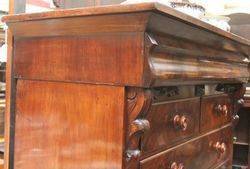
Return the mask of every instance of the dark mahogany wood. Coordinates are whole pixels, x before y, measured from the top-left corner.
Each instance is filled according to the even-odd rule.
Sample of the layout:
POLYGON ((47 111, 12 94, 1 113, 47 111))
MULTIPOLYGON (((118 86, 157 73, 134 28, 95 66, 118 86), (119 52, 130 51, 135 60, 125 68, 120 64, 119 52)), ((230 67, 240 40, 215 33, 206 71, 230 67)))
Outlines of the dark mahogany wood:
POLYGON ((128 5, 120 5, 106 6, 85 8, 84 10, 80 9, 62 10, 61 10, 50 12, 43 13, 25 14, 16 15, 4 17, 2 20, 5 22, 13 22, 28 21, 35 20, 60 18, 80 16, 98 15, 122 13, 128 13, 148 11, 157 11, 165 15, 169 15, 171 17, 175 18, 176 20, 180 20, 189 24, 194 25, 194 23, 201 28, 204 29, 214 32, 219 35, 222 36, 226 37, 235 41, 238 41, 242 43, 250 45, 249 41, 243 38, 238 36, 231 33, 229 33, 218 28, 208 24, 190 16, 185 14, 166 6, 156 3, 140 3, 142 4, 128 5))
MULTIPOLYGON (((19 62, 24 68, 16 69, 15 75, 28 79, 41 79, 61 81, 69 81, 95 83, 100 83, 147 87, 154 86, 174 85, 178 84, 177 79, 181 78, 186 84, 198 84, 202 82, 212 83, 219 82, 246 82, 249 75, 247 64, 249 60, 248 55, 250 54, 249 41, 227 32, 222 31, 212 26, 167 7, 158 4, 150 3, 133 5, 121 5, 92 8, 77 9, 26 15, 12 16, 3 18, 7 23, 15 36, 17 49, 20 44, 31 43, 35 51, 28 54, 26 60, 19 50, 17 53, 17 60, 24 60, 19 62), (61 77, 58 77, 55 69, 50 72, 33 71, 31 75, 29 70, 24 69, 27 65, 31 69, 45 70, 39 65, 29 63, 35 60, 36 54, 46 52, 42 50, 49 49, 55 58, 59 57, 61 48, 60 47, 62 42, 62 45, 68 44, 65 50, 80 50, 78 55, 74 56, 76 60, 69 60, 73 63, 84 56, 99 53, 87 53, 90 52, 99 52, 110 60, 106 63, 100 66, 96 64, 96 71, 105 74, 112 74, 113 78, 102 78, 95 72, 88 72, 91 78, 85 77, 70 77, 74 74, 81 72, 78 67, 74 67, 67 72, 68 68, 67 59, 56 62, 48 58, 48 62, 53 62, 55 68, 65 69, 65 72, 60 72, 61 77), (96 38, 96 44, 92 44, 93 48, 88 48, 88 52, 84 53, 80 52, 86 49, 84 44, 94 42, 82 42, 85 38, 88 40, 95 39, 97 35, 105 36, 110 36, 109 42, 106 38, 106 43, 110 44, 113 48, 99 48, 97 45, 106 46, 96 38), (133 65, 133 69, 137 69, 136 73, 130 72, 132 64, 117 65, 112 63, 118 59, 126 59, 129 63, 130 57, 137 60, 136 65, 133 65), (49 44, 55 42, 58 46, 50 45, 50 47, 38 48, 41 43, 49 44), (109 71, 114 65, 118 66, 120 70, 109 71), (126 40, 125 46, 120 44, 119 38, 126 40), (41 37, 53 37, 45 40, 41 37), (117 55, 110 55, 113 51, 117 55), (76 40, 73 36, 78 36, 76 40), (124 70, 129 71, 124 74, 124 70), (28 25, 29 30, 25 29, 28 25), (117 77, 116 73, 121 75, 117 77), (63 36, 62 40, 59 36, 63 36), (30 41, 26 39, 30 37, 30 41), (126 46, 128 44, 132 46, 126 46)), ((89 56, 90 59, 80 63, 83 69, 88 66, 95 64, 94 57, 89 56)), ((64 56, 72 58, 68 55, 64 56)))
POLYGON ((79 168, 88 169, 93 168, 122 169, 122 164, 124 135, 123 137, 124 123, 124 88, 120 87, 100 85, 88 85, 65 83, 44 82, 25 80, 20 80, 17 82, 16 105, 15 142, 14 154, 15 152, 14 169, 69 169, 79 168))
MULTIPOLYGON (((248 74, 247 66, 241 61, 235 62, 234 56, 243 60, 244 56, 231 53, 233 57, 227 58, 228 63, 214 58, 221 53, 216 52, 208 57, 200 57, 199 53, 195 54, 189 54, 190 50, 183 50, 179 53, 179 48, 168 50, 155 48, 152 50, 148 49, 144 52, 142 52, 144 35, 139 33, 124 33, 120 34, 116 33, 95 36, 75 37, 66 37, 30 39, 17 39, 15 42, 16 49, 15 54, 16 58, 14 63, 15 65, 14 70, 15 76, 19 78, 43 80, 84 82, 91 83, 100 83, 124 85, 141 86, 157 86, 173 84, 177 84, 176 79, 182 78, 184 83, 198 83, 198 81, 210 79, 209 83, 222 80, 227 81, 244 80, 245 79, 242 75, 248 74), (62 55, 62 52, 76 51, 67 55, 62 55), (130 60, 134 64, 127 64, 125 60, 130 60), (91 49, 85 44, 91 44, 91 49), (104 71, 101 77, 98 73, 104 71), (100 63, 98 56, 102 59, 100 63), (143 53, 146 55, 143 60, 143 53), (115 55, 110 55, 110 53, 115 53, 115 55), (58 57, 63 57, 59 61, 58 57), (95 64, 95 69, 91 68, 95 64), (146 52, 150 50, 150 54, 146 52), (236 64, 228 64, 234 62, 236 64), (119 64, 114 64, 116 62, 119 64)), ((197 49, 190 51, 196 53, 197 49)), ((165 46, 165 43, 159 45, 165 46)), ((146 36, 146 38, 154 38, 146 36)))
POLYGON ((153 100, 153 95, 151 90, 139 88, 129 87, 126 91, 126 99, 127 121, 126 142, 126 149, 124 157, 124 167, 125 169, 129 169, 138 168, 139 164, 140 157, 141 151, 140 144, 142 136, 150 129, 150 124, 147 125, 146 128, 141 125, 146 123, 139 123, 137 122, 143 120, 145 121, 147 119, 143 119, 143 115, 144 117, 148 112, 153 100), (136 153, 135 152, 139 153, 139 155, 133 156, 132 152, 136 153))
POLYGON ((232 110, 233 112, 232 104, 232 100, 230 100, 229 96, 225 95, 214 95, 210 96, 202 97, 201 102, 201 132, 203 133, 217 128, 230 122, 232 118, 232 110))
POLYGON ((165 149, 169 147, 179 143, 180 141, 187 140, 192 137, 199 134, 200 102, 200 98, 191 98, 189 99, 177 100, 173 101, 163 102, 153 104, 145 118, 149 121, 150 125, 150 130, 143 135, 142 142, 141 144, 143 153, 145 155, 153 151, 161 149, 165 149), (177 116, 179 116, 181 121, 186 124, 186 128, 180 125, 175 124, 174 121, 177 116), (186 121, 184 122, 184 118, 186 121))
POLYGON ((15 42, 15 47, 14 75, 18 78, 42 80, 65 81, 83 82, 88 83, 92 82, 97 83, 122 84, 127 84, 134 85, 142 83, 143 60, 139 57, 142 52, 142 33, 123 33, 121 34, 111 34, 91 36, 81 37, 65 37, 33 39, 17 40, 15 42))
POLYGON ((232 162, 228 161, 224 163, 219 165, 213 169, 232 169, 232 162))
POLYGON ((212 133, 208 135, 202 136, 185 144, 182 144, 176 147, 174 147, 166 151, 153 156, 141 161, 141 169, 172 169, 171 166, 173 163, 177 163, 178 165, 182 164, 185 168, 190 169, 188 168, 195 169, 208 169, 217 166, 222 162, 229 160, 231 158, 232 150, 232 140, 227 136, 231 135, 231 126, 222 130, 212 133), (224 153, 220 153, 215 150, 212 145, 216 142, 224 143, 226 145, 226 149, 224 153))

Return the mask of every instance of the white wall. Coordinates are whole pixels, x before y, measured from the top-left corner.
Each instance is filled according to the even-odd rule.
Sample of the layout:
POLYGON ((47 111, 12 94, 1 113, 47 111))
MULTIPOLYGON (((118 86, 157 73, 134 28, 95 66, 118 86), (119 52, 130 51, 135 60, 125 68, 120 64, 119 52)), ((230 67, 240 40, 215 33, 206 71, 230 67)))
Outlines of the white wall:
POLYGON ((0 0, 0 10, 2 11, 6 11, 7 13, 8 10, 9 0, 0 0))

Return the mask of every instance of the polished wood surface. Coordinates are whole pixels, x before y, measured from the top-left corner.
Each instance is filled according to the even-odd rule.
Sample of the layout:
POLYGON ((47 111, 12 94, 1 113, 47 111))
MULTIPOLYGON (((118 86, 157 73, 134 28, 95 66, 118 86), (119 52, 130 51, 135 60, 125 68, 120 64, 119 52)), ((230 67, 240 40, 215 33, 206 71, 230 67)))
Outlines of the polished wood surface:
POLYGON ((229 167, 232 163, 232 127, 239 109, 238 102, 242 97, 242 87, 249 77, 249 71, 248 67, 250 51, 250 45, 249 41, 214 27, 167 7, 154 3, 144 3, 133 5, 123 5, 67 10, 45 13, 10 16, 3 19, 7 24, 14 36, 14 43, 10 56, 13 61, 9 63, 12 67, 10 77, 12 84, 10 90, 11 106, 8 126, 8 139, 10 167, 5 169, 86 169, 161 169, 176 168, 207 169, 229 167))
POLYGON ((202 82, 212 83, 219 82, 245 82, 249 76, 248 67, 249 58, 250 50, 248 41, 243 42, 239 39, 229 38, 230 33, 209 29, 209 25, 182 14, 172 9, 153 3, 144 3, 146 4, 128 5, 121 5, 109 7, 88 8, 44 13, 23 15, 8 17, 4 19, 15 36, 16 58, 15 75, 20 78, 31 79, 61 81, 70 81, 90 83, 99 83, 112 84, 147 87, 154 86, 174 85, 178 84, 178 79, 183 79, 183 84, 198 84, 202 82), (62 47, 65 52, 70 51, 80 51, 73 55, 63 55, 64 59, 59 59, 55 62, 55 58, 61 57, 62 47), (97 63, 98 60, 93 55, 101 56, 107 58, 104 63, 97 63), (48 64, 42 64, 41 60, 45 60, 53 65, 54 69, 45 67, 48 64), (96 63, 96 71, 88 71, 88 67, 96 63), (135 65, 127 64, 125 60, 135 61, 135 65), (33 46, 28 51, 25 47, 28 43, 33 46), (52 55, 47 58, 42 54, 46 52, 52 55), (86 47, 86 44, 92 44, 93 48, 86 47), (82 77, 75 74, 83 71, 82 77), (111 69, 112 65, 117 65, 117 68, 111 69), (104 76, 100 76, 98 72, 103 72, 104 76), (21 20, 10 20, 17 17, 21 20), (89 58, 83 61, 80 59, 87 57, 89 58), (186 16, 190 22, 185 21, 186 16), (114 64, 116 61, 122 65, 114 64), (83 66, 70 66, 75 64, 83 66), (204 23, 206 27, 199 25, 204 23), (39 63, 32 62, 39 60, 39 63), (115 53, 115 55, 110 55, 110 53, 115 53), (25 28, 30 27, 29 31, 25 28), (48 36, 52 38, 43 38, 48 36))
POLYGON ((120 87, 100 85, 89 85, 65 83, 43 82, 24 80, 18 80, 17 84, 16 99, 15 148, 14 168, 19 169, 46 169, 75 169, 79 167, 83 169, 98 168, 103 168, 122 169, 123 146, 124 138, 123 132, 124 126, 124 88, 120 87))
POLYGON ((173 166, 175 162, 180 169, 180 163, 184 168, 199 169, 212 168, 216 166, 222 162, 229 160, 232 152, 232 141, 227 137, 231 135, 231 126, 222 130, 203 136, 196 138, 196 139, 172 148, 164 152, 162 152, 154 156, 148 158, 142 161, 141 162, 141 169, 175 169, 173 166), (214 149, 212 145, 217 142, 224 143, 226 146, 226 150, 223 152, 219 152, 215 149, 214 149))
POLYGON ((206 23, 199 20, 195 18, 178 11, 166 6, 162 5, 158 3, 140 3, 142 4, 124 5, 115 5, 109 6, 93 7, 80 9, 62 10, 50 12, 41 13, 27 14, 22 14, 4 17, 3 20, 5 22, 14 22, 23 21, 38 20, 45 19, 60 18, 76 16, 100 15, 102 14, 123 13, 136 12, 147 11, 151 11, 155 10, 165 15, 168 15, 175 18, 177 20, 182 20, 182 22, 186 22, 190 24, 196 25, 201 28, 206 29, 220 35, 239 42, 250 45, 249 41, 243 38, 228 32, 222 30, 218 28, 206 23))
MULTIPOLYGON (((152 86, 175 85, 179 82, 175 79, 183 78, 183 84, 194 83, 200 83, 200 81, 206 81, 210 83, 218 81, 238 82, 245 81, 248 74, 248 69, 247 64, 243 62, 245 56, 231 52, 224 53, 222 56, 224 56, 228 53, 230 54, 222 61, 221 52, 210 49, 211 55, 201 57, 199 53, 195 53, 199 49, 189 49, 185 50, 177 48, 171 48, 169 49, 164 46, 169 44, 161 39, 158 45, 154 46, 154 36, 146 35, 144 42, 144 33, 110 33, 102 35, 93 35, 78 37, 65 37, 37 38, 19 39, 15 40, 16 49, 15 54, 16 58, 14 62, 15 65, 14 70, 15 76, 19 78, 43 80, 84 82, 87 83, 99 83, 135 86, 152 86), (62 55, 62 52, 75 51, 67 55, 62 55), (134 64, 126 64, 129 59, 134 64), (94 47, 89 48, 86 44, 90 44, 94 47), (96 69, 91 69, 94 64, 96 69), (101 76, 99 72, 104 72, 101 76), (110 53, 116 53, 111 56, 110 53), (58 59, 59 56, 63 59, 58 59), (143 52, 144 46, 146 48, 143 52), (79 76, 77 73, 81 73, 79 76)), ((183 41, 180 45, 184 44, 186 46, 187 42, 183 41)))
POLYGON ((142 38, 141 33, 125 33, 121 34, 111 34, 81 37, 72 37, 50 38, 18 40, 15 41, 16 51, 15 49, 14 73, 16 77, 26 79, 48 80, 59 81, 69 81, 90 83, 90 82, 94 83, 123 84, 136 85, 142 83, 143 61, 140 56, 142 52, 142 38), (128 59, 131 63, 127 63, 128 59))
POLYGON ((202 98, 201 103, 201 124, 202 124, 201 128, 201 132, 206 132, 210 130, 215 129, 224 125, 230 122, 231 122, 232 116, 232 110, 233 112, 232 104, 232 100, 230 100, 229 96, 225 95, 219 96, 221 95, 216 96, 216 95, 212 96, 207 96, 202 98))
POLYGON ((150 125, 150 130, 143 135, 142 142, 142 150, 144 155, 157 150, 161 149, 165 149, 169 147, 179 143, 180 141, 187 140, 192 137, 199 134, 199 122, 200 98, 196 97, 198 98, 193 98, 166 102, 162 102, 153 104, 145 118, 149 121, 150 125), (174 121, 177 115, 181 118, 183 124, 177 125, 174 121))
MULTIPOLYGON (((219 91, 228 91, 221 94, 211 94, 215 92, 211 88, 209 91, 205 91, 201 97, 182 99, 175 99, 176 95, 181 98, 187 96, 187 93, 191 96, 193 92, 199 95, 203 92, 197 92, 197 89, 192 90, 192 86, 188 86, 189 92, 185 93, 180 92, 181 88, 175 87, 156 88, 152 91, 148 89, 143 90, 139 88, 129 88, 128 93, 128 109, 129 117, 128 122, 131 126, 129 134, 127 136, 127 148, 125 162, 126 169, 134 169, 139 168, 137 164, 141 161, 143 162, 149 160, 148 165, 153 168, 157 168, 158 164, 163 168, 169 169, 167 165, 158 163, 154 160, 150 161, 151 158, 160 156, 163 152, 172 150, 176 144, 178 148, 182 144, 184 149, 187 148, 186 142, 191 142, 196 139, 203 144, 204 140, 201 139, 202 135, 207 136, 216 131, 220 131, 222 129, 218 126, 214 126, 211 122, 211 130, 204 132, 201 136, 200 131, 204 123, 200 121, 200 100, 204 98, 209 99, 213 98, 214 102, 222 104, 223 103, 230 104, 230 107, 234 105, 230 96, 235 95, 235 98, 240 97, 241 85, 235 85, 235 87, 226 85, 218 85, 215 89, 219 91), (190 110, 194 116, 189 116, 191 124, 198 124, 191 133, 190 137, 185 137, 185 134, 180 134, 182 131, 174 130, 165 123, 169 117, 177 112, 177 110, 184 111, 190 110), (144 152, 146 146, 148 151, 149 152, 144 152), (172 141, 173 144, 167 145, 172 141), (169 137, 165 137, 167 133, 169 137)), ((204 163, 208 163, 202 167, 202 169, 226 168, 231 169, 232 157, 232 125, 231 120, 232 116, 229 115, 230 119, 227 123, 220 119, 222 128, 226 126, 230 126, 227 130, 226 134, 217 136, 217 140, 212 137, 208 137, 211 142, 210 146, 213 151, 206 152, 208 156, 212 156, 213 152, 217 152, 217 154, 224 154, 229 147, 230 151, 226 159, 222 158, 212 160, 207 162, 205 156, 198 159, 204 163), (223 139, 228 139, 227 145, 223 139), (217 161, 216 164, 211 163, 217 161)), ((188 157, 183 158, 184 162, 186 158, 190 159, 195 158, 200 154, 200 152, 196 154, 190 152, 188 157)), ((177 161, 180 159, 178 155, 176 158, 177 166, 182 163, 177 161)), ((171 155, 167 154, 165 158, 170 157, 171 155)), ((210 102, 206 102, 210 107, 211 106, 210 102)), ((176 129, 181 129, 179 125, 176 129)), ((229 111, 227 113, 232 113, 232 110, 229 111)), ((208 105, 204 103, 203 106, 208 105)), ((173 160, 171 160, 172 165, 173 160)))
POLYGON ((150 123, 144 118, 143 117, 148 113, 153 101, 153 94, 152 90, 148 89, 138 88, 132 87, 128 87, 126 91, 126 106, 127 122, 126 143, 126 149, 124 159, 124 167, 125 169, 129 169, 138 168, 141 152, 141 139, 146 132, 150 130, 150 123), (146 128, 140 127, 136 127, 136 128, 133 126, 138 126, 142 124, 138 123, 138 121, 142 121, 142 120, 146 122, 147 124, 146 128))
MULTIPOLYGON (((115 14, 110 13, 105 15, 93 15, 74 17, 70 16, 66 17, 36 20, 24 22, 11 22, 7 23, 10 28, 15 35, 16 57, 15 75, 20 78, 31 79, 61 81, 71 81, 89 83, 100 83, 147 87, 154 86, 177 85, 179 79, 183 79, 183 84, 218 83, 246 82, 249 76, 248 67, 250 49, 247 43, 243 44, 218 35, 214 32, 210 32, 204 29, 199 29, 180 20, 174 19, 165 14, 161 14, 151 11, 133 12, 131 7, 131 12, 115 14), (48 68, 43 64, 40 65, 41 60, 45 60, 53 64, 54 69, 48 68), (65 52, 69 51, 78 51, 78 54, 67 55, 61 56, 62 47, 65 52), (106 59, 102 63, 97 63, 98 59, 91 56, 96 55, 106 59), (96 63, 96 71, 87 71, 89 66, 96 63), (86 72, 79 77, 75 74, 82 71, 86 72), (32 45, 31 50, 26 49, 27 44, 32 45), (42 56, 46 52, 54 55, 50 56, 42 56), (125 63, 130 61, 134 61, 135 65, 125 63), (81 64, 82 66, 70 67, 75 64, 81 64), (96 47, 90 48, 85 44, 89 44, 96 47), (117 65, 117 68, 110 70, 113 65, 117 65), (98 72, 103 72, 104 77, 100 76, 98 72), (64 57, 64 59, 53 60, 59 57, 64 57), (27 31, 26 26, 32 28, 27 31), (88 60, 81 60, 87 56, 88 60), (39 63, 32 63, 38 59, 39 63), (65 70, 58 73, 57 70, 65 70), (109 54, 114 52, 114 56, 109 54), (117 61, 118 65, 113 63, 117 61), (32 72, 29 70, 37 70, 32 72)), ((119 6, 118 9, 122 10, 125 6, 119 6)))
POLYGON ((60 18, 48 20, 39 20, 32 22, 20 22, 10 23, 9 25, 15 33, 16 38, 40 37, 49 36, 53 37, 55 36, 86 35, 98 33, 119 32, 140 32, 144 31, 146 26, 149 15, 149 12, 142 13, 133 13, 135 14, 126 13, 118 15, 112 14, 108 15, 86 16, 84 18, 80 17, 76 17, 60 18), (49 30, 47 32, 41 31, 43 29, 49 30), (30 27, 29 32, 26 28, 27 26, 30 27))

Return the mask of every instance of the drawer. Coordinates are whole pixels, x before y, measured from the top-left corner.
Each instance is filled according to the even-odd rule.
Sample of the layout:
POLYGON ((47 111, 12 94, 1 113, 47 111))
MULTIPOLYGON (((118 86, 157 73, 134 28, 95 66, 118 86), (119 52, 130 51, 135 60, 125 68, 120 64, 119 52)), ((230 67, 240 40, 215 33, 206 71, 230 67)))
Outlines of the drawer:
POLYGON ((196 97, 194 98, 184 99, 172 101, 153 104, 148 113, 146 117, 150 124, 150 130, 145 133, 142 138, 142 153, 144 154, 168 147, 174 144, 177 144, 199 133, 199 125, 200 103, 200 98, 196 97))
POLYGON ((218 166, 226 161, 230 160, 232 157, 232 130, 231 126, 218 131, 211 134, 200 137, 193 141, 190 141, 184 144, 180 145, 168 150, 162 152, 151 157, 145 159, 140 162, 140 169, 174 169, 178 168, 187 169, 209 169, 214 167, 212 166, 218 166))
POLYGON ((215 96, 210 96, 202 97, 201 102, 201 131, 202 133, 210 130, 215 129, 230 122, 231 121, 232 113, 232 104, 230 98, 226 95, 213 95, 215 96))

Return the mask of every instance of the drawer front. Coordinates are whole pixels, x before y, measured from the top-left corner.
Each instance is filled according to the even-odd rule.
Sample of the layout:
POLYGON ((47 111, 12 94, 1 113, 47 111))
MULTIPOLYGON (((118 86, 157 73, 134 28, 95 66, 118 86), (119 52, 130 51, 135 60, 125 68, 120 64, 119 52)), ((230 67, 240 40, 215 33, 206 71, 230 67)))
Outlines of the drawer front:
POLYGON ((176 147, 148 158, 140 162, 140 169, 175 169, 175 167, 180 168, 182 167, 186 169, 209 169, 214 167, 212 166, 218 166, 224 162, 232 158, 232 130, 230 126, 221 130, 206 136, 200 137, 195 140, 182 145, 176 147))
POLYGON ((226 95, 214 95, 216 96, 211 96, 203 97, 201 100, 201 131, 202 133, 210 130, 215 129, 230 122, 232 115, 232 104, 230 98, 226 95))
POLYGON ((157 104, 153 104, 148 113, 146 117, 150 124, 150 130, 146 132, 143 136, 142 141, 142 151, 144 154, 168 147, 174 144, 180 143, 182 141, 196 134, 198 134, 199 130, 199 125, 200 103, 200 98, 193 98, 189 99, 185 99, 168 102, 157 104))

